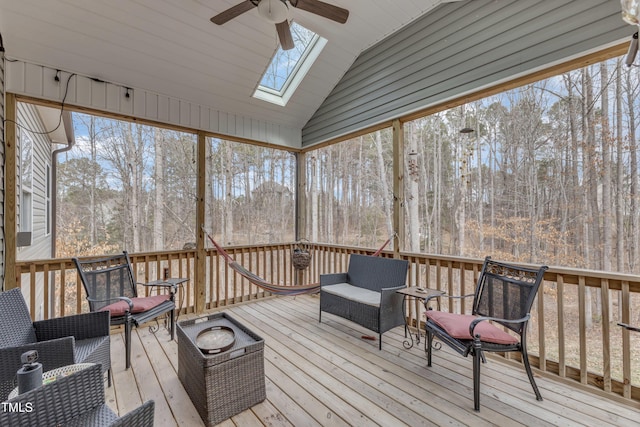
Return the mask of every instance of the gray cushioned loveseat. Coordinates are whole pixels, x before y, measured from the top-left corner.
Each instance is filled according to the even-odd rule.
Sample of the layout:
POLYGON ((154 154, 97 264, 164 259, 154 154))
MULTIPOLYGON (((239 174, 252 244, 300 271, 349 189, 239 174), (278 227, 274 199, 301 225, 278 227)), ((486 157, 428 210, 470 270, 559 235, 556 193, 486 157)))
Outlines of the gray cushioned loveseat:
POLYGON ((397 326, 404 325, 405 321, 402 308, 403 296, 395 291, 405 287, 408 268, 408 262, 403 260, 353 254, 349 258, 349 264, 347 273, 326 274, 320 276, 320 310, 319 321, 321 321, 323 311, 345 318, 379 334, 379 347, 381 350, 383 333, 397 326))

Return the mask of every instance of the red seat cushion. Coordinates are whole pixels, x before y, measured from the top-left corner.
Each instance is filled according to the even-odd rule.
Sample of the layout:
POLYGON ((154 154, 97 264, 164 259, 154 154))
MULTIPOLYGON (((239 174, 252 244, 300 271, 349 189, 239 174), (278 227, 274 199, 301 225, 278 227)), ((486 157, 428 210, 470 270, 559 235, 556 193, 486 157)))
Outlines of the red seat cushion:
MULTIPOLYGON (((426 316, 443 329, 451 336, 457 339, 471 340, 472 338, 469 332, 470 323, 478 316, 456 314, 432 310, 427 310, 426 316)), ((480 335, 481 341, 499 344, 515 344, 519 342, 517 338, 504 331, 487 321, 482 321, 475 327, 474 332, 480 335)))
MULTIPOLYGON (((144 297, 139 297, 131 298, 133 305, 132 313, 137 313, 149 310, 159 305, 170 298, 170 295, 154 295, 156 296, 144 297)), ((129 304, 122 300, 102 308, 98 311, 110 311, 110 316, 115 317, 124 315, 129 308, 129 304)))

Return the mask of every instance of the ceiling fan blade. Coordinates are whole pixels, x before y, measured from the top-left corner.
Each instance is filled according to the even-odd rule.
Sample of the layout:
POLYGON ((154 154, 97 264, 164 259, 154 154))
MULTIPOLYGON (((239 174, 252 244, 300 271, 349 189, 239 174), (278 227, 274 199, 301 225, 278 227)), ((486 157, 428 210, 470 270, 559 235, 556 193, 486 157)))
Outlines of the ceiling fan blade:
POLYGON ((210 21, 218 25, 221 25, 242 14, 254 8, 255 6, 250 0, 246 0, 237 5, 230 8, 211 18, 210 21))
POLYGON ((294 7, 319 15, 336 22, 344 24, 346 22, 349 15, 349 11, 345 9, 317 0, 289 0, 290 4, 294 7))
POLYGON ((287 20, 283 21, 283 22, 276 24, 276 27, 281 47, 284 50, 289 50, 293 48, 294 44, 292 36, 289 25, 287 20))

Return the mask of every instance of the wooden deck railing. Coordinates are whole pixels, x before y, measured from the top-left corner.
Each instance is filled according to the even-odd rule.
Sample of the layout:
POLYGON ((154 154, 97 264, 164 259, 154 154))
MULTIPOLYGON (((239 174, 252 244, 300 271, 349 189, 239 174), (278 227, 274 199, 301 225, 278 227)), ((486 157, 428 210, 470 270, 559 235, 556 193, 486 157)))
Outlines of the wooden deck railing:
MULTIPOLYGON (((640 401, 640 336, 616 326, 617 321, 640 325, 640 276, 552 267, 547 272, 533 311, 527 340, 532 364, 548 374, 575 381, 630 400, 640 401)), ((294 244, 280 244, 228 247, 227 251, 243 266, 272 283, 287 285, 318 282, 320 274, 345 271, 350 253, 372 254, 373 250, 353 247, 316 244, 311 245, 312 264, 301 273, 295 270, 290 259, 294 244)), ((55 259, 17 262, 17 274, 24 293, 28 296, 31 313, 41 313, 40 317, 47 318, 87 311, 82 286, 71 259, 55 259), (54 304, 42 304, 50 300, 54 304)), ((410 262, 408 284, 439 289, 455 295, 472 294, 482 263, 481 259, 402 253, 402 257, 410 262)), ((184 277, 190 280, 179 290, 178 301, 182 312, 195 312, 195 250, 182 250, 148 253, 130 254, 138 281, 150 281, 161 277, 168 267, 170 277, 184 277)), ((208 249, 206 258, 205 297, 207 308, 220 307, 271 296, 235 273, 213 249, 208 249)), ((411 325, 423 321, 421 303, 414 301, 407 305, 407 314, 411 325)), ((454 312, 470 312, 470 303, 452 301, 447 309, 454 312)), ((380 256, 393 256, 388 251, 380 256)))

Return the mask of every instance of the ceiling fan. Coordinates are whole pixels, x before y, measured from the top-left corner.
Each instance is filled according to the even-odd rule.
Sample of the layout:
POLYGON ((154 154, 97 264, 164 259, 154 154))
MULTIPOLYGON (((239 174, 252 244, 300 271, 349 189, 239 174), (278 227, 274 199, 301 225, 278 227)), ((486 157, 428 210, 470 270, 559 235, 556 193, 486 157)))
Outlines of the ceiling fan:
POLYGON ((273 23, 275 23, 280 44, 283 50, 288 50, 294 48, 294 43, 289 26, 288 17, 289 5, 296 8, 318 15, 342 24, 346 22, 349 14, 348 10, 317 0, 246 0, 210 18, 212 22, 218 25, 221 25, 254 8, 258 8, 258 14, 273 23))

